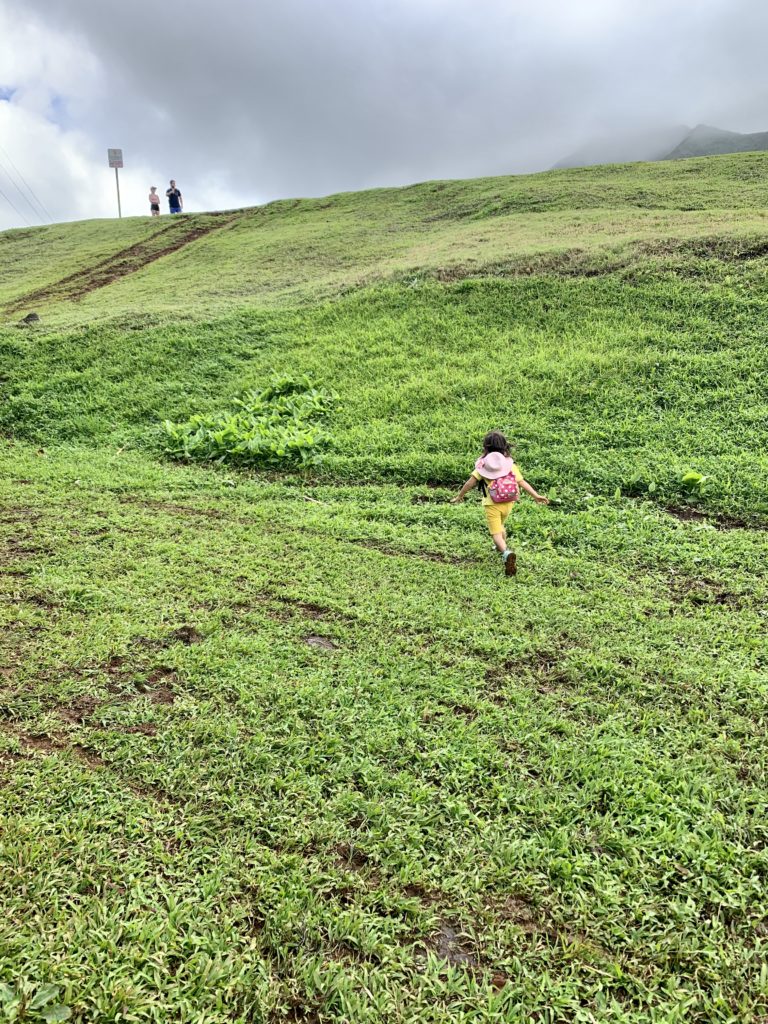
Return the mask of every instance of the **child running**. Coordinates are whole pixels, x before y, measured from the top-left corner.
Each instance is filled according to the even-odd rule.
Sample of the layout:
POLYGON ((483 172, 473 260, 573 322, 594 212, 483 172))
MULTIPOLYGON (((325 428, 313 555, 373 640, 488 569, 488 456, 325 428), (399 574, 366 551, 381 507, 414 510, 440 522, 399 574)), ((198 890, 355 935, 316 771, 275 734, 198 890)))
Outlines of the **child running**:
POLYGON ((533 497, 538 504, 549 504, 549 499, 537 493, 533 487, 526 482, 510 455, 509 445, 504 435, 497 431, 491 431, 483 438, 483 455, 476 461, 474 471, 451 503, 456 504, 461 503, 468 492, 479 484, 488 527, 495 546, 501 555, 506 576, 516 575, 516 554, 507 547, 505 523, 515 502, 519 499, 521 489, 533 497))

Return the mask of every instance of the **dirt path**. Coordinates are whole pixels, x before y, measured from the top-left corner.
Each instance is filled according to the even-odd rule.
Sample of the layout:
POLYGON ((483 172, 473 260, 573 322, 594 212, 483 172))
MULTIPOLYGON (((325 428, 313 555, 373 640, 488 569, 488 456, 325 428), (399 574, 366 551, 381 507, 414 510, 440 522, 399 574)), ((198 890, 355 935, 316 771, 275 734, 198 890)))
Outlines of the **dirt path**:
POLYGON ((19 297, 5 306, 5 312, 10 313, 18 312, 32 305, 46 302, 52 299, 65 300, 76 300, 93 291, 139 270, 158 259, 175 252, 211 232, 221 230, 230 224, 237 218, 231 214, 210 214, 211 223, 190 225, 184 218, 174 219, 172 223, 153 234, 145 240, 115 253, 106 259, 57 281, 19 297))

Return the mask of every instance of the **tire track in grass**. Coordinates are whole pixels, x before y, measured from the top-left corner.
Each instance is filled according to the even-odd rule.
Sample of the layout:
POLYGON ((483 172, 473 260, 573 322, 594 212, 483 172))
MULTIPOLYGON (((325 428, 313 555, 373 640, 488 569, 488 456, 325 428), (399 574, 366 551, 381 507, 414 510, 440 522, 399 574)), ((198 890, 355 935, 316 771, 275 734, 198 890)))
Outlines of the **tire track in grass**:
POLYGON ((134 272, 163 257, 171 254, 212 232, 224 229, 237 218, 231 215, 209 214, 210 217, 221 218, 220 222, 188 225, 174 223, 154 233, 147 239, 117 252, 100 262, 26 294, 6 305, 5 313, 15 313, 33 304, 55 300, 74 301, 93 291, 106 286, 134 272))

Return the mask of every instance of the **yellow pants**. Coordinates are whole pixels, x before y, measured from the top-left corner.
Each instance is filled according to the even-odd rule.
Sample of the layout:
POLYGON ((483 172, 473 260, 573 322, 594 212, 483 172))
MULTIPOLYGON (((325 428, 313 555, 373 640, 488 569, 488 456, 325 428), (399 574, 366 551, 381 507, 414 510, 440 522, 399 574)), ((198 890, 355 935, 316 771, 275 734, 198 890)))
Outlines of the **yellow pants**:
POLYGON ((507 502, 505 503, 496 503, 483 506, 489 530, 492 535, 503 531, 505 523, 513 507, 514 502, 507 502))

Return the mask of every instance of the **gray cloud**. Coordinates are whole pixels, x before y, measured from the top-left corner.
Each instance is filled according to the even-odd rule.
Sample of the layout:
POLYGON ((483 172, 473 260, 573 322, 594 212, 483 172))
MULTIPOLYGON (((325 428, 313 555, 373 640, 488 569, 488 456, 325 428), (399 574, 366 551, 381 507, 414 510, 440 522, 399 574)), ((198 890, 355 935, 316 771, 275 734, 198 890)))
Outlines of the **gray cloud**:
POLYGON ((543 0, 533 4, 504 0, 290 0, 272 4, 241 0, 193 0, 169 6, 146 0, 123 4, 76 0, 25 0, 25 11, 55 49, 57 36, 99 69, 70 98, 64 93, 65 131, 78 133, 94 162, 108 145, 122 145, 130 164, 165 181, 173 174, 199 206, 216 199, 244 205, 280 196, 305 195, 433 178, 520 172, 545 168, 594 135, 701 121, 743 131, 768 130, 768 76, 763 51, 768 32, 768 6, 761 0, 543 0))

